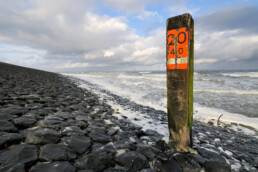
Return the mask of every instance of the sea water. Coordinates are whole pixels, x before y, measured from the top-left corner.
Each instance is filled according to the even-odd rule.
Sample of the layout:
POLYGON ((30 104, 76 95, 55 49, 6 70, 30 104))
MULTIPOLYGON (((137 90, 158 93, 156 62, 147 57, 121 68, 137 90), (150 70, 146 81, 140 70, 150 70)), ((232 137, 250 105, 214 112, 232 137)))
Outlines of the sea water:
MULTIPOLYGON (((221 121, 238 123, 250 126, 258 130, 258 71, 196 71, 194 74, 194 118, 205 121, 218 119, 219 116, 223 114, 221 121)), ((97 85, 99 87, 111 91, 111 92, 129 99, 139 104, 152 107, 158 110, 166 111, 167 109, 166 72, 162 71, 153 71, 149 72, 99 72, 75 73, 65 74, 82 79, 97 85)))

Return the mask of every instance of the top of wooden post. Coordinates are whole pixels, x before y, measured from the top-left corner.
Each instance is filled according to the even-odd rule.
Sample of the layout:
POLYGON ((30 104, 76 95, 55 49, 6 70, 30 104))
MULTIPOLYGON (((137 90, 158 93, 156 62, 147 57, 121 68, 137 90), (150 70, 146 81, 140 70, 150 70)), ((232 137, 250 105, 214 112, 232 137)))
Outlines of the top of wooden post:
POLYGON ((167 19, 167 31, 170 30, 176 29, 184 27, 190 28, 191 26, 191 21, 192 17, 189 13, 185 13, 187 14, 184 14, 173 17, 167 19))

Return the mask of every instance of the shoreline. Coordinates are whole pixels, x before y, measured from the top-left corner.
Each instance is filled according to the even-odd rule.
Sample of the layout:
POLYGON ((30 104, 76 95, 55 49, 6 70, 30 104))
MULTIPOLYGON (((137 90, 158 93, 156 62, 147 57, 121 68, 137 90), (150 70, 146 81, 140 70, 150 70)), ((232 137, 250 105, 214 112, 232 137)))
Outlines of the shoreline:
MULTIPOLYGON (((253 136, 258 137, 258 118, 256 117, 249 117, 244 115, 213 107, 209 107, 203 106, 195 102, 194 105, 194 119, 204 122, 208 123, 209 122, 216 121, 219 117, 219 116, 223 114, 223 115, 220 119, 221 122, 225 123, 225 125, 232 125, 232 129, 236 130, 237 131, 241 131, 249 135, 253 136)), ((128 92, 126 92, 115 84, 113 85, 110 83, 104 82, 103 86, 101 80, 103 76, 99 75, 90 75, 87 73, 61 73, 66 76, 70 76, 78 78, 84 80, 93 84, 95 84, 94 88, 98 87, 104 90, 107 90, 114 94, 119 95, 132 101, 133 101, 138 104, 142 104, 142 105, 151 107, 157 110, 160 110, 166 112, 166 107, 163 105, 165 104, 162 98, 162 105, 158 105, 154 104, 148 100, 145 102, 135 95, 134 96, 128 95, 128 92), (95 80, 94 76, 98 78, 95 80)), ((127 77, 131 78, 129 77, 135 78, 135 76, 129 76, 122 74, 118 73, 118 78, 124 79, 127 77)), ((92 89, 93 92, 97 89, 92 89)), ((133 84, 130 81, 129 84, 133 84)), ((148 74, 147 78, 150 77, 148 74)), ((213 123, 216 125, 217 122, 213 123)), ((101 92, 97 93, 101 94, 101 92)), ((142 83, 144 82, 139 82, 142 83)), ((165 85, 164 88, 165 90, 165 85)))
MULTIPOLYGON (((214 149, 211 151, 222 154, 226 151, 227 153, 231 151, 227 150, 234 141, 240 139, 238 138, 244 139, 249 138, 254 140, 258 140, 254 136, 248 135, 242 132, 236 132, 230 127, 232 126, 220 121, 220 126, 216 127, 215 125, 210 123, 210 120, 208 123, 204 123, 195 119, 194 121, 193 130, 195 134, 194 139, 194 144, 204 143, 206 145, 201 145, 209 150, 214 149), (227 136, 224 138, 220 138, 224 134, 227 136), (218 144, 222 139, 224 143, 218 144), (198 127, 203 128, 200 130, 198 130, 198 127), (217 134, 221 132, 223 134, 217 134), (219 149, 215 148, 219 146, 219 149), (233 139, 229 141, 228 139, 233 139), (225 150, 223 149, 225 145, 225 150), (215 132, 212 134, 210 133, 215 132), (207 131, 204 130, 207 129, 207 131)), ((164 111, 152 109, 151 107, 140 105, 127 99, 102 88, 100 88, 96 85, 84 80, 72 77, 69 77, 78 85, 83 88, 88 88, 96 93, 106 101, 112 101, 111 105, 115 105, 112 107, 126 107, 120 112, 121 114, 125 111, 135 112, 133 113, 137 115, 137 111, 141 113, 145 118, 142 118, 145 120, 151 117, 156 120, 159 119, 159 115, 154 117, 153 114, 159 114, 166 115, 164 111), (150 111, 149 117, 146 118, 146 111, 150 111)), ((231 164, 233 168, 232 171, 241 171, 241 166, 237 163, 234 165, 231 164)), ((139 123, 139 117, 137 117, 137 120, 134 120, 134 115, 130 120, 136 124, 139 123)), ((167 127, 167 121, 165 117, 159 122, 164 123, 165 127, 167 127)), ((235 148, 230 150, 237 153, 236 154, 240 153, 237 147, 233 147, 235 148)), ((255 150, 256 148, 258 146, 255 146, 255 150)), ((167 140, 168 138, 163 139, 167 140)), ((251 170, 247 168, 249 171, 251 170)))
POLYGON ((193 131, 193 137, 195 153, 181 153, 169 148, 166 142, 162 140, 163 136, 154 130, 147 129, 143 131, 141 126, 135 125, 138 120, 132 121, 120 111, 115 110, 108 104, 109 100, 124 108, 132 109, 131 113, 144 112, 146 117, 157 121, 161 120, 166 126, 166 119, 163 112, 149 107, 144 107, 127 99, 104 90, 98 90, 109 96, 103 97, 94 93, 89 87, 96 87, 84 81, 85 88, 78 87, 79 80, 72 80, 59 74, 47 72, 0 63, 0 124, 0 167, 0 171, 42 171, 46 170, 69 171, 91 170, 96 171, 159 171, 197 171, 213 169, 229 171, 256 171, 258 167, 257 151, 258 139, 234 131, 226 127, 217 127, 197 121, 194 122, 193 131))

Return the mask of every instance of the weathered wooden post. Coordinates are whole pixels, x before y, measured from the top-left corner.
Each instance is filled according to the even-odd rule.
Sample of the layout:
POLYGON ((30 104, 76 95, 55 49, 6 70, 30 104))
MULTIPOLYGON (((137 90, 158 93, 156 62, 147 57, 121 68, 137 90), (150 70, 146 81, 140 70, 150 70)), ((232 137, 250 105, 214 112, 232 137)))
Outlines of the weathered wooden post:
POLYGON ((190 14, 185 14, 167 19, 167 28, 166 32, 167 36, 166 55, 167 61, 167 97, 168 119, 168 125, 170 133, 171 144, 178 150, 188 151, 188 147, 192 147, 192 133, 193 111, 193 74, 194 44, 194 22, 190 14))

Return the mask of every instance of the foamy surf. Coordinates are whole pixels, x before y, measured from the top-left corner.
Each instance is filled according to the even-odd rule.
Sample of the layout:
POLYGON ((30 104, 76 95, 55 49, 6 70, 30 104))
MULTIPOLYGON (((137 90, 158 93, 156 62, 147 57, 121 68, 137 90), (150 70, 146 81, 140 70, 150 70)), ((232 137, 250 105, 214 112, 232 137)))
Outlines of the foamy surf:
MULTIPOLYGON (((195 72, 195 76, 194 87, 194 118, 201 121, 207 122, 211 120, 216 121, 221 114, 223 114, 220 120, 224 123, 231 124, 233 125, 232 129, 242 131, 248 134, 255 135, 256 132, 245 127, 245 126, 249 126, 257 130, 258 130, 258 123, 257 119, 258 115, 258 80, 251 77, 249 81, 247 77, 229 78, 220 75, 220 72, 207 72, 195 72), (248 117, 247 115, 252 116, 252 118, 248 117)), ((166 73, 150 72, 111 72, 107 73, 103 72, 91 72, 93 73, 78 74, 74 73, 68 75, 76 77, 97 85, 98 87, 128 99, 133 102, 159 110, 166 112, 167 110, 166 87, 166 73)))
POLYGON ((221 75, 225 76, 236 77, 245 77, 258 78, 258 72, 244 72, 240 73, 222 73, 221 75))

